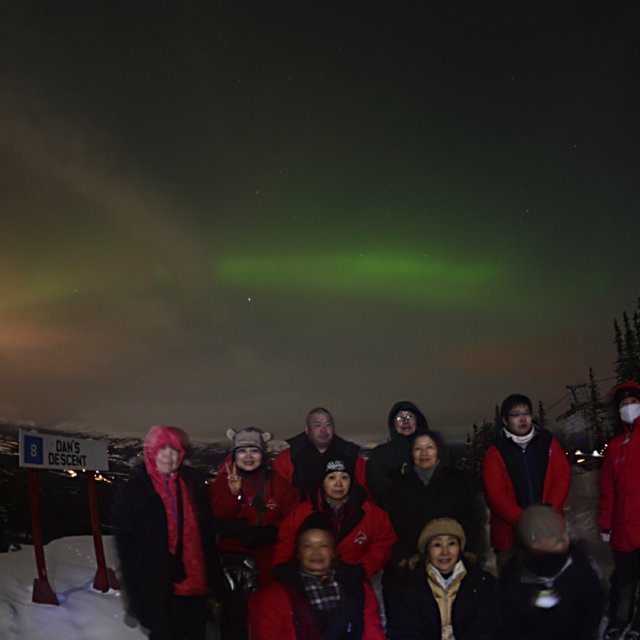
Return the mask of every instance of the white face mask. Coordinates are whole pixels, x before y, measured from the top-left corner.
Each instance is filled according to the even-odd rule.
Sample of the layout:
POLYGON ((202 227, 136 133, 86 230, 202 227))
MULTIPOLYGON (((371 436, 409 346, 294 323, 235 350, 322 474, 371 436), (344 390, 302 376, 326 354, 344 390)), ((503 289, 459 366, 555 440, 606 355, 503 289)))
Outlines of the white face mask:
POLYGON ((628 404, 622 407, 619 412, 622 420, 627 424, 632 425, 639 416, 640 418, 640 403, 635 403, 631 404, 628 404))

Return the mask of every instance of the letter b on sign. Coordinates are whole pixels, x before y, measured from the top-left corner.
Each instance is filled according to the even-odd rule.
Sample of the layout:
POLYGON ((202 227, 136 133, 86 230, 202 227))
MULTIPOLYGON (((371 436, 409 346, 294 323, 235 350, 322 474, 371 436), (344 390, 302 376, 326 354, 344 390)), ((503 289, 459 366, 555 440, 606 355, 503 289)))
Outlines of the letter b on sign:
POLYGON ((43 464, 43 439, 40 437, 26 435, 24 441, 25 448, 24 455, 24 462, 28 464, 43 464))

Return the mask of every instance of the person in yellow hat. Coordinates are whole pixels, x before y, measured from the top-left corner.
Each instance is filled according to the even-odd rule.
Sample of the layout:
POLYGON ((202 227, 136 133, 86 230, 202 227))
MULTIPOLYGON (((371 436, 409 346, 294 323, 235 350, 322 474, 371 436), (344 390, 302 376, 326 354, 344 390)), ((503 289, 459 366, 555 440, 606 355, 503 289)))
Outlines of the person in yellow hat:
POLYGON ((390 640, 416 640, 424 638, 447 640, 493 640, 500 637, 500 618, 494 578, 488 573, 477 568, 463 556, 466 540, 465 532, 459 522, 451 518, 438 518, 428 522, 420 534, 417 546, 420 554, 404 569, 389 593, 386 605, 387 635, 390 640))

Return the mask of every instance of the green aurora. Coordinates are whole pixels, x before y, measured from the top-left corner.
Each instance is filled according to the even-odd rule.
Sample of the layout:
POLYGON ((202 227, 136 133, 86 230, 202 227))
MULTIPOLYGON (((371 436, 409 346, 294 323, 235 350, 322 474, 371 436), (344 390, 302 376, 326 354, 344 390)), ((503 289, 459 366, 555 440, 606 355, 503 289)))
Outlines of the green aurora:
POLYGON ((265 256, 231 256, 222 259, 217 269, 217 275, 223 283, 238 286, 276 290, 331 294, 336 293, 388 296, 450 303, 478 295, 486 286, 496 282, 503 270, 499 264, 486 262, 465 263, 457 261, 431 257, 415 258, 394 254, 357 255, 336 253, 321 257, 304 255, 296 256, 269 255, 265 256))

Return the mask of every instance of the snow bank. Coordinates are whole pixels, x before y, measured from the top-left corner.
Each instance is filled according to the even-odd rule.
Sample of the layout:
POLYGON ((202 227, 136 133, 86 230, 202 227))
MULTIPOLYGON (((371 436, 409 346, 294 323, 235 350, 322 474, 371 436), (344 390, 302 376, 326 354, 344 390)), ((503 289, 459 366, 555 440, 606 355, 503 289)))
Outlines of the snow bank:
MULTIPOLYGON (((33 580, 37 575, 33 546, 23 546, 20 551, 0 554, 0 637, 4 640, 116 640, 143 639, 147 637, 139 627, 131 628, 125 624, 120 592, 112 590, 104 594, 91 588, 96 569, 92 537, 88 536, 76 536, 53 541, 45 546, 45 555, 50 584, 58 595, 60 606, 35 604, 31 601, 33 580)), ((107 566, 116 568, 117 561, 113 546, 113 538, 105 535, 104 543, 107 566)))

